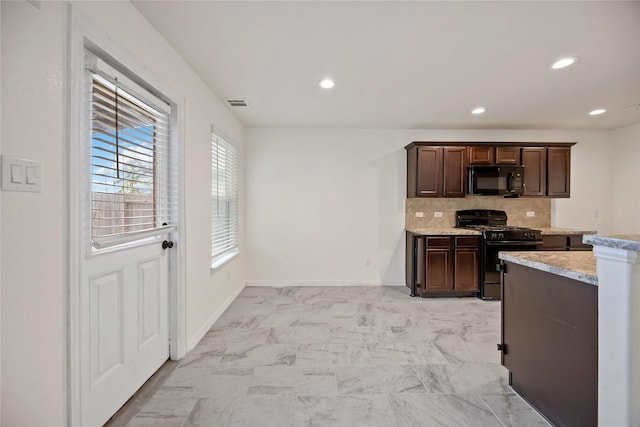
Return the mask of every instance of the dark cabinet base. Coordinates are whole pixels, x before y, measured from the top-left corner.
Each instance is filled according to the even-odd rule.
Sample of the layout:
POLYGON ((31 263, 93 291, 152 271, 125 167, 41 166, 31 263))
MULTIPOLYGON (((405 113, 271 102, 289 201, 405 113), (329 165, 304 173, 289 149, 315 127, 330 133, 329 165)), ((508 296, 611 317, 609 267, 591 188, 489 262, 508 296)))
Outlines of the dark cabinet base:
POLYGON ((406 231, 406 285, 411 291, 411 296, 427 297, 472 296, 479 296, 479 250, 480 236, 422 235, 416 234, 406 231))
POLYGON ((592 285, 512 263, 506 263, 506 271, 503 275, 502 322, 502 364, 510 371, 510 382, 515 391, 558 427, 597 426, 598 386, 598 363, 597 286, 592 285))

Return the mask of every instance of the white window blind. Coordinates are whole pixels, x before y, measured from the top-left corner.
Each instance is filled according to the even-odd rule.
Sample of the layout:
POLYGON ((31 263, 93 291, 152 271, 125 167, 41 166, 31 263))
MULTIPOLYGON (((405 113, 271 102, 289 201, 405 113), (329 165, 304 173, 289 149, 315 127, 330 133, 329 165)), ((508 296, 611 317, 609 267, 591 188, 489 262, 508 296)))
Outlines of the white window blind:
POLYGON ((169 112, 168 105, 157 99, 127 78, 118 73, 104 61, 87 50, 86 54, 89 90, 91 162, 90 166, 91 180, 91 245, 98 249, 150 237, 170 227, 172 207, 169 174, 169 112))
POLYGON ((212 228, 211 243, 212 258, 216 258, 238 249, 238 197, 239 155, 237 147, 212 132, 212 155, 211 212, 211 224, 212 228))

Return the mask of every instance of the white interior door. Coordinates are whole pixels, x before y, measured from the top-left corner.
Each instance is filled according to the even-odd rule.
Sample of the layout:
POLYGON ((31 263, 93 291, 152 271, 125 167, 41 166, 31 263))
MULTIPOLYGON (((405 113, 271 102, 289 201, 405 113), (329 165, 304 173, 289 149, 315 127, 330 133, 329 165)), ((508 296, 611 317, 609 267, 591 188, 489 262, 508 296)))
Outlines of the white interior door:
POLYGON ((82 223, 80 273, 80 413, 82 426, 103 425, 169 357, 169 267, 173 244, 170 240, 174 194, 169 190, 175 187, 172 181, 169 130, 169 106, 88 49, 85 53, 85 79, 86 131, 83 140, 83 198, 80 204, 82 223))

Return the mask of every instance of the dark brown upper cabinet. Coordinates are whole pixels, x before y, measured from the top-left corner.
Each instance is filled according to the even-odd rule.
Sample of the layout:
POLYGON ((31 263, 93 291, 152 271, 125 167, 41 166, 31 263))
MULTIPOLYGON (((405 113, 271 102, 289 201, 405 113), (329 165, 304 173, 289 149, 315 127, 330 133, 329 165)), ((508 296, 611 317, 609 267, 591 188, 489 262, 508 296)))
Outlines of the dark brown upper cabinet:
POLYGON ((495 158, 495 148, 490 146, 469 146, 469 165, 490 165, 494 164, 495 158))
POLYGON ((496 165, 521 165, 521 147, 496 147, 495 160, 496 165))
POLYGON ((443 197, 465 197, 465 187, 467 172, 466 149, 465 147, 443 147, 443 197))
POLYGON ((504 142, 500 143, 480 142, 413 142, 405 147, 407 151, 407 197, 464 197, 467 189, 467 165, 521 165, 525 167, 525 188, 523 196, 536 197, 565 198, 570 197, 570 159, 572 142, 504 142))
POLYGON ((469 156, 469 165, 520 165, 520 147, 510 146, 493 146, 480 145, 476 146, 468 146, 469 156))
POLYGON ((570 197, 570 148, 566 147, 547 147, 547 196, 557 198, 566 198, 570 197))
POLYGON ((522 164, 524 167, 524 172, 525 176, 524 180, 525 186, 523 196, 546 196, 546 158, 547 152, 546 147, 524 147, 522 150, 522 164))
POLYGON ((407 186, 407 197, 464 197, 465 193, 466 171, 466 147, 418 146, 412 146, 408 151, 407 169, 408 173, 407 186))
POLYGON ((570 197, 570 147, 524 147, 522 150, 522 163, 525 168, 525 187, 524 196, 543 196, 555 198, 566 198, 570 197))

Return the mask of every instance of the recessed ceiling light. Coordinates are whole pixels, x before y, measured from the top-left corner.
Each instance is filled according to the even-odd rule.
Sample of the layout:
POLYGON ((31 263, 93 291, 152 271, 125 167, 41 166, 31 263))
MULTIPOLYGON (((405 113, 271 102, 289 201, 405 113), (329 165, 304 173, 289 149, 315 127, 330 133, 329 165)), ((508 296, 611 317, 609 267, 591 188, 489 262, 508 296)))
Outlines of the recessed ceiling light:
POLYGON ((604 113, 607 111, 604 109, 595 109, 588 114, 590 115, 599 115, 604 113))
POLYGON ((566 57, 559 60, 552 64, 552 68, 555 69, 561 69, 569 66, 573 64, 577 59, 576 57, 566 57))
POLYGON ((335 84, 333 80, 329 79, 324 79, 319 82, 320 87, 327 89, 333 88, 335 84))
POLYGON ((472 114, 477 115, 484 113, 487 110, 483 107, 478 107, 472 110, 472 114))

